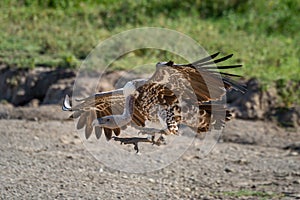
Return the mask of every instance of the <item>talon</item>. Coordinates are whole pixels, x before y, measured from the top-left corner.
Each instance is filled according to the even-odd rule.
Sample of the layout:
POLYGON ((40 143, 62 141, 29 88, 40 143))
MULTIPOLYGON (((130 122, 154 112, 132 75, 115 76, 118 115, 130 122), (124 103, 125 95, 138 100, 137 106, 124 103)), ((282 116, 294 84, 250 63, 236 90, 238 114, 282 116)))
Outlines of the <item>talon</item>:
POLYGON ((134 151, 135 149, 137 154, 139 152, 138 143, 134 143, 134 151))
POLYGON ((129 138, 120 138, 115 136, 111 137, 116 141, 120 141, 121 144, 133 144, 134 146, 134 151, 135 149, 137 154, 139 152, 138 143, 141 142, 151 142, 150 138, 135 137, 129 138))
POLYGON ((151 137, 152 145, 156 144, 155 143, 155 139, 154 141, 155 137, 156 136, 153 136, 151 137))
POLYGON ((159 139, 161 142, 165 142, 165 138, 161 135, 159 138, 159 139))
POLYGON ((154 143, 159 146, 162 145, 160 144, 166 145, 166 143, 165 138, 161 135, 154 143))

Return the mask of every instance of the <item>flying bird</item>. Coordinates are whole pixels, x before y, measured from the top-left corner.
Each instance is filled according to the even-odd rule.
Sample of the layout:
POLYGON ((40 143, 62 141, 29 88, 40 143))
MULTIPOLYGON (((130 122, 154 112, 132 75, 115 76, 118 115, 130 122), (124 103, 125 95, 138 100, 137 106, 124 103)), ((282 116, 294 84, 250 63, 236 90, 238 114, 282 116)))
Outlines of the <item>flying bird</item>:
POLYGON ((234 89, 242 92, 246 92, 246 88, 231 78, 240 76, 218 71, 219 70, 241 67, 243 65, 220 65, 218 64, 232 57, 232 54, 217 59, 219 52, 189 64, 177 64, 172 61, 166 62, 160 62, 156 64, 156 70, 152 76, 148 79, 137 79, 127 82, 123 88, 105 92, 97 93, 89 97, 80 100, 79 104, 72 107, 68 95, 65 97, 62 108, 65 111, 73 111, 71 118, 79 118, 77 124, 77 129, 85 128, 85 136, 88 140, 94 130, 96 138, 99 139, 103 132, 107 140, 113 139, 125 144, 133 144, 136 151, 139 152, 138 143, 143 142, 148 142, 154 144, 159 145, 165 142, 164 136, 171 134, 177 135, 181 124, 192 128, 199 133, 206 132, 214 128, 219 129, 223 127, 226 121, 230 119, 231 115, 230 111, 221 102, 223 97, 229 90, 234 89), (119 137, 121 131, 128 126, 132 126, 138 129, 141 133, 149 135, 147 137, 119 137), (161 129, 147 127, 147 121, 156 122, 161 124, 161 129), (155 138, 158 133, 160 138, 155 138))

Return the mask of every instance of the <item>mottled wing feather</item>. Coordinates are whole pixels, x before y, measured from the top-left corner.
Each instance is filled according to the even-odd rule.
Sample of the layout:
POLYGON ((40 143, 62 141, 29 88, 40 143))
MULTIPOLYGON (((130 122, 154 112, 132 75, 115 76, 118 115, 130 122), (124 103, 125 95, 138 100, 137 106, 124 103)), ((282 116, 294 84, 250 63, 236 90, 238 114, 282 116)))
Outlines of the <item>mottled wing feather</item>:
MULTIPOLYGON (((80 99, 81 103, 71 108, 74 113, 70 116, 73 118, 79 118, 77 125, 77 129, 81 129, 85 127, 85 137, 88 139, 91 135, 93 130, 92 123, 94 119, 109 115, 116 114, 122 114, 124 107, 124 102, 125 100, 123 94, 119 91, 115 92, 108 92, 96 94, 81 100, 80 99)), ((120 133, 120 128, 115 129, 111 130, 107 128, 94 127, 96 138, 98 139, 101 137, 103 129, 105 134, 106 139, 109 140, 112 138, 112 133, 114 133, 117 137, 120 133)), ((145 126, 145 119, 138 109, 134 109, 133 122, 140 126, 145 126)))
POLYGON ((77 123, 77 129, 82 129, 85 125, 87 120, 88 112, 84 112, 84 114, 83 112, 79 118, 78 122, 77 123))
POLYGON ((213 60, 219 53, 217 53, 210 56, 195 62, 189 64, 179 65, 174 65, 174 67, 180 70, 183 68, 187 69, 192 74, 198 71, 200 74, 204 73, 204 77, 210 77, 219 79, 221 78, 224 83, 225 89, 232 88, 244 92, 246 91, 246 87, 238 83, 231 79, 231 77, 241 77, 238 75, 233 74, 211 70, 208 69, 230 69, 239 67, 243 67, 240 64, 236 65, 219 65, 216 63, 222 62, 232 57, 234 55, 232 54, 213 60), (207 76, 207 72, 208 72, 210 76, 207 76), (197 71, 192 70, 192 69, 196 69, 197 71))
POLYGON ((104 132, 107 140, 110 140, 112 137, 112 130, 107 128, 104 128, 104 132))
POLYGON ((73 113, 71 113, 73 114, 69 117, 75 119, 79 117, 80 117, 83 112, 84 111, 76 111, 73 113))
MULTIPOLYGON (((165 85, 154 82, 152 80, 137 89, 138 93, 138 95, 135 101, 135 110, 139 110, 141 115, 139 117, 139 121, 142 123, 136 123, 137 125, 144 124, 146 120, 153 120, 153 116, 154 118, 156 114, 155 106, 158 105, 165 105, 165 106, 174 104, 174 102, 178 100, 177 99, 173 92, 168 88, 165 85)), ((136 117, 138 117, 137 114, 136 117)))
POLYGON ((113 129, 114 134, 117 136, 121 135, 120 134, 121 129, 119 128, 115 128, 117 129, 113 129))
POLYGON ((99 139, 101 137, 102 133, 102 127, 100 127, 96 126, 95 129, 95 134, 97 139, 99 139))
POLYGON ((93 129, 93 125, 92 127, 90 120, 92 118, 88 117, 87 120, 85 127, 85 135, 86 139, 88 139, 92 133, 93 129))
MULTIPOLYGON (((216 107, 215 104, 213 114, 211 108, 211 102, 218 101, 225 95, 227 90, 233 88, 243 92, 247 89, 229 78, 236 75, 210 70, 211 69, 227 69, 239 67, 242 65, 222 66, 217 66, 216 64, 224 61, 232 57, 232 54, 218 59, 215 59, 219 53, 217 53, 193 63, 182 65, 176 65, 171 61, 167 63, 168 66, 159 67, 147 83, 139 89, 138 104, 139 107, 143 108, 142 114, 146 115, 148 119, 151 114, 150 108, 156 104, 163 105, 172 105, 178 103, 178 96, 182 95, 186 95, 186 98, 191 98, 196 95, 199 106, 199 116, 198 132, 204 132, 209 130, 211 124, 216 128, 221 128, 224 124, 231 116, 229 111, 227 111, 225 107, 216 107), (191 87, 190 88, 192 92, 186 90, 183 94, 182 89, 191 87), (185 85, 180 85, 180 83, 188 83, 185 85), (208 105, 201 105, 204 103, 208 105)), ((178 117, 173 120, 177 123, 185 123, 183 118, 178 117)), ((187 112, 194 108, 191 106, 187 112)))
POLYGON ((97 118, 96 111, 91 109, 89 112, 89 114, 86 121, 85 134, 86 139, 87 139, 91 136, 93 129, 92 123, 94 119, 95 120, 97 118))

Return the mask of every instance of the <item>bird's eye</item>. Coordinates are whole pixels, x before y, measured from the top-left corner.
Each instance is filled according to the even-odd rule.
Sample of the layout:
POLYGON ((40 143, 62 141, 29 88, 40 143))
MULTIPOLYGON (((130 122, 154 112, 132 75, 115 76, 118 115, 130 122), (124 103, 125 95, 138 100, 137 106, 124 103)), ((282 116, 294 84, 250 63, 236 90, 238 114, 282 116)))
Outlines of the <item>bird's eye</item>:
POLYGON ((109 121, 109 119, 106 119, 106 121, 109 121))

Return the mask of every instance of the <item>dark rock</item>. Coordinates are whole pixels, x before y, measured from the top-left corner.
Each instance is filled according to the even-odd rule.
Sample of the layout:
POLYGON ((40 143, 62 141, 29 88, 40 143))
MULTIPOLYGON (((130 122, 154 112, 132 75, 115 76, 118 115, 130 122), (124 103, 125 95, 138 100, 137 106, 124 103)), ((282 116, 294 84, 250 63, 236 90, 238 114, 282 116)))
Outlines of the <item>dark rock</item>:
POLYGON ((8 119, 10 118, 10 114, 13 109, 14 108, 12 104, 6 102, 4 103, 0 103, 0 119, 8 119))
POLYGON ((40 100, 38 99, 32 99, 27 105, 27 106, 37 108, 40 104, 40 100))
POLYGON ((274 113, 274 108, 276 107, 277 97, 277 93, 275 88, 271 88, 267 90, 263 90, 257 79, 250 79, 247 83, 247 92, 244 94, 240 94, 238 98, 236 93, 231 93, 228 95, 228 99, 232 102, 230 106, 233 110, 238 118, 245 119, 265 119, 267 115, 274 113))
POLYGON ((62 79, 58 81, 58 82, 51 85, 47 91, 44 99, 43 100, 43 104, 59 104, 61 105, 66 94, 71 95, 72 93, 73 86, 74 82, 74 79, 72 78, 70 79, 62 79))
POLYGON ((293 143, 288 145, 283 148, 283 149, 288 150, 290 150, 295 151, 300 153, 300 142, 295 142, 297 143, 293 143))
POLYGON ((275 115, 279 124, 286 127, 292 127, 299 128, 300 124, 300 107, 294 107, 292 108, 278 108, 275 115))
POLYGON ((9 67, 0 69, 0 99, 4 99, 16 106, 25 105, 29 103, 32 99, 36 99, 43 100, 47 92, 48 88, 59 80, 65 78, 75 77, 75 73, 68 69, 57 68, 55 69, 51 68, 39 67, 32 70, 24 69, 14 69, 9 67))

